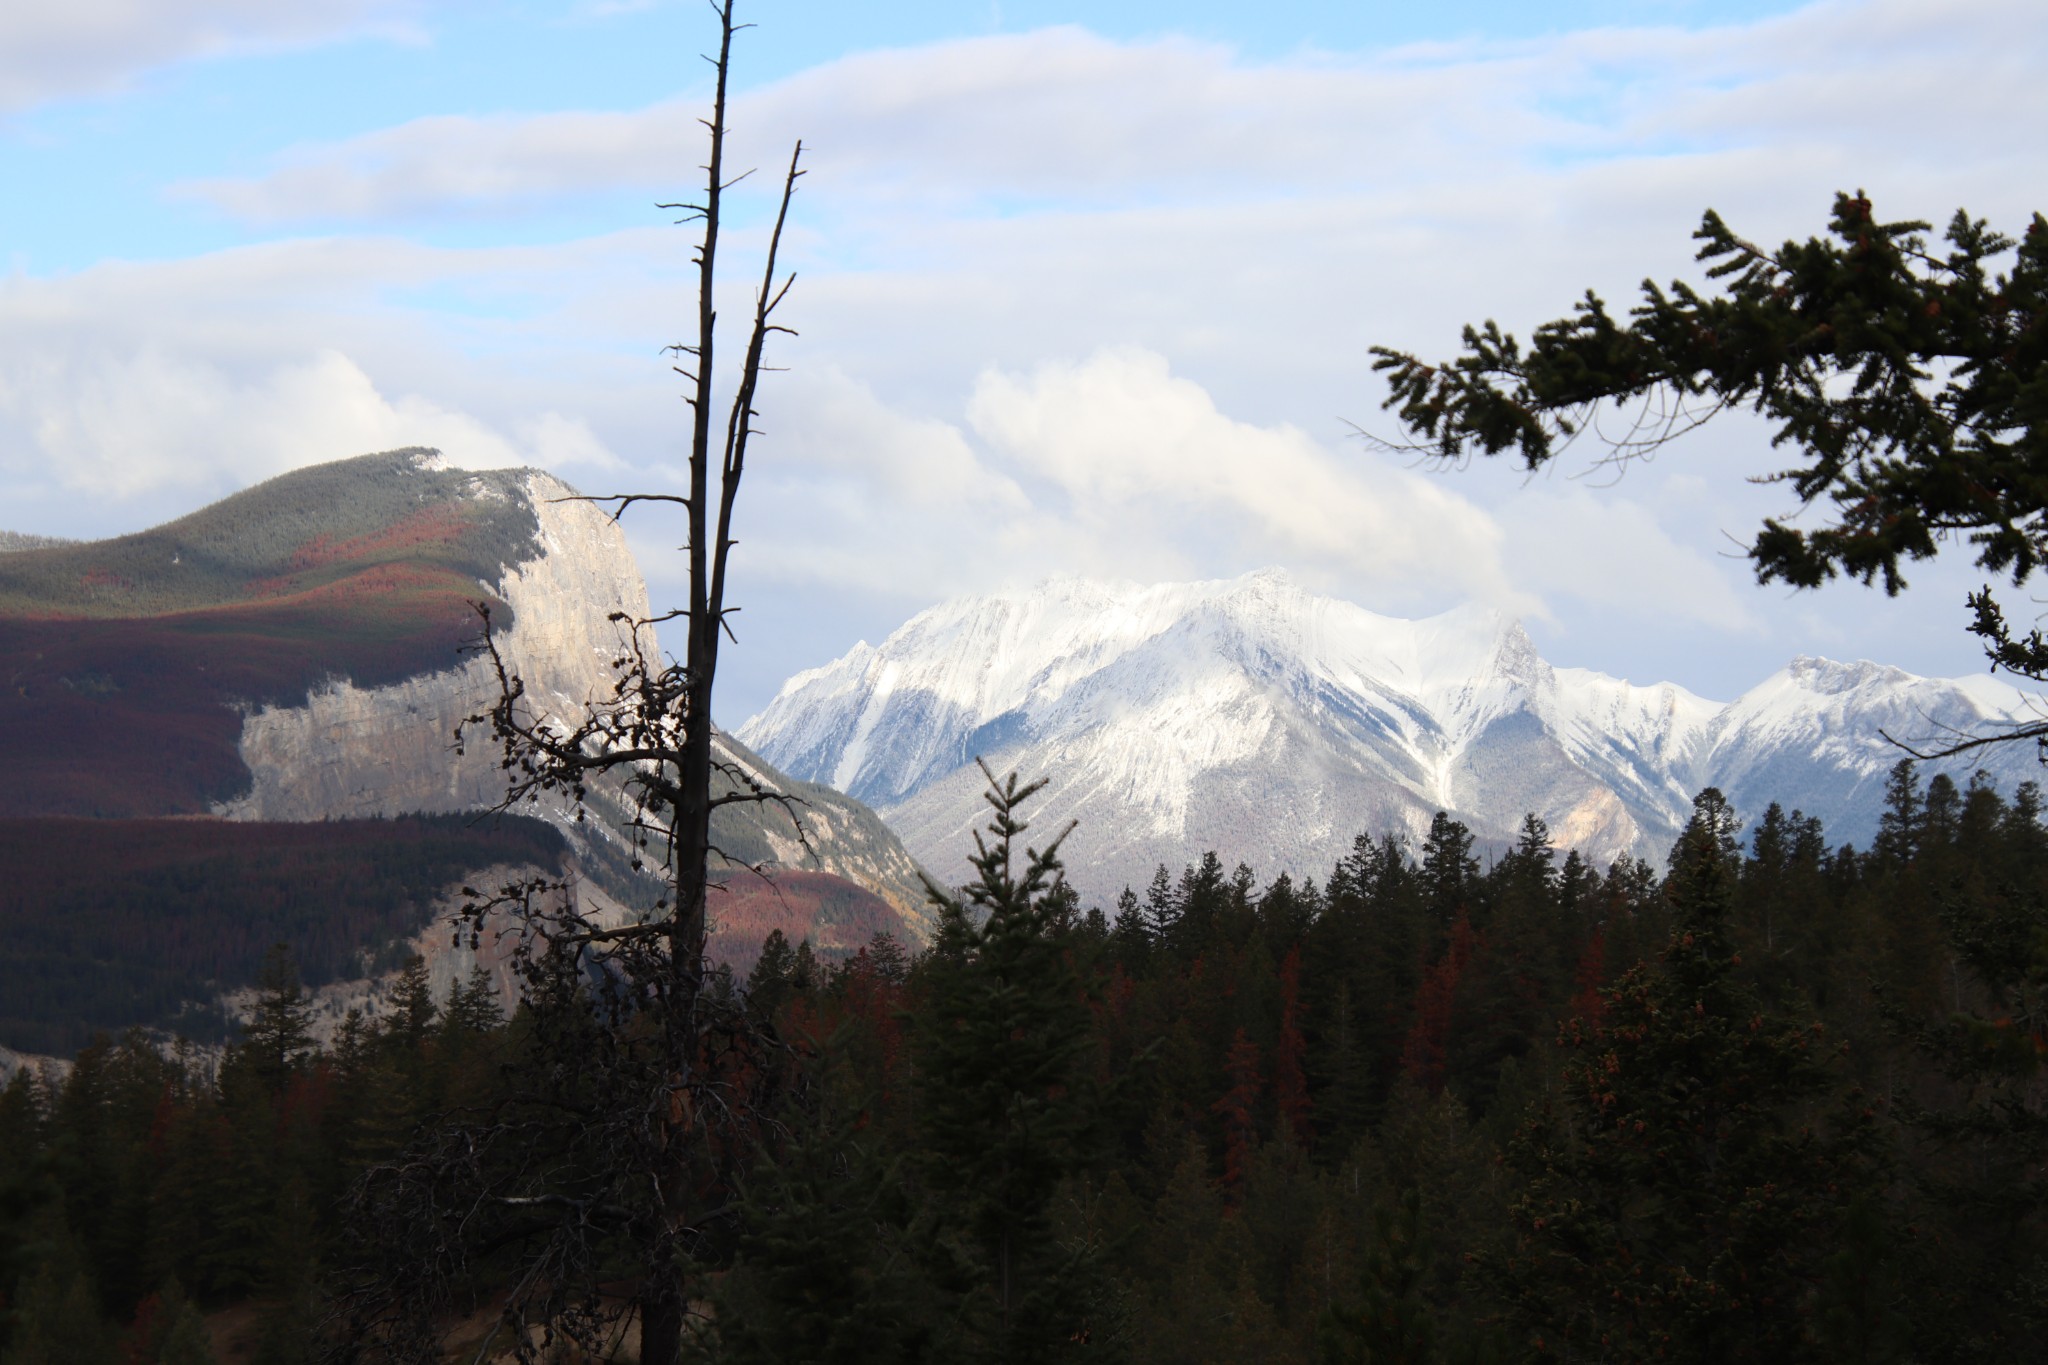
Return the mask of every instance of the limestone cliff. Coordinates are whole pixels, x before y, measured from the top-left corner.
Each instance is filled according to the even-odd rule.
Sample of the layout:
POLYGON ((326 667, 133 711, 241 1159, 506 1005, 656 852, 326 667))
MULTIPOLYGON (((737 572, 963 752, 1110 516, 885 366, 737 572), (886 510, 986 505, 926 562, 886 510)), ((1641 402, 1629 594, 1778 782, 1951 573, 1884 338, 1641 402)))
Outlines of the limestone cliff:
MULTIPOLYGON (((473 657, 455 667, 368 689, 340 679, 310 693, 302 704, 250 707, 243 721, 239 752, 252 777, 248 792, 214 807, 232 819, 290 821, 487 809, 505 790, 497 747, 480 731, 458 752, 454 733, 464 718, 489 707, 498 683, 487 658, 473 657)), ((476 482, 472 497, 525 499, 538 525, 535 556, 506 568, 496 584, 479 584, 510 606, 512 626, 499 635, 500 649, 539 710, 560 718, 579 716, 589 701, 610 696, 622 637, 614 612, 643 620, 649 613, 646 589, 624 535, 606 514, 546 472, 523 471, 476 482)), ((833 873, 885 898, 920 937, 929 933, 929 915, 917 866, 870 810, 830 789, 792 782, 735 744, 733 754, 774 787, 791 792, 804 837, 780 807, 720 811, 717 840, 733 859, 833 873)), ((578 822, 560 805, 533 812, 559 825, 574 840, 592 874, 613 894, 634 899, 625 845, 605 820, 578 822)))
MULTIPOLYGON (((492 746, 474 741, 459 755, 453 739, 458 724, 494 697, 497 682, 487 659, 473 657, 458 667, 366 690, 343 679, 311 694, 303 706, 264 706, 244 719, 239 751, 254 780, 249 793, 216 809, 232 819, 294 820, 472 809, 493 804, 504 787, 492 746)), ((549 474, 528 470, 519 486, 539 524, 539 557, 508 568, 498 583, 486 586, 512 607, 513 625, 500 635, 500 648, 542 709, 568 716, 611 689, 610 663, 621 641, 610 614, 648 615, 646 590, 623 534, 604 514, 549 474)))

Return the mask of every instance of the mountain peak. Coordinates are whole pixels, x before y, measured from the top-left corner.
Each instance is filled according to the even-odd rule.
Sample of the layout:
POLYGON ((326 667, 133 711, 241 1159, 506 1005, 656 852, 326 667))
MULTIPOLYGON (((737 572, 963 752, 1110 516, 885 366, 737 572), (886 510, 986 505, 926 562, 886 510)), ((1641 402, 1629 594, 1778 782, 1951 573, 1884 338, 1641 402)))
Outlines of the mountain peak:
POLYGON ((1872 685, 1897 687, 1920 681, 1916 676, 1896 667, 1863 660, 1848 662, 1808 655, 1799 655, 1792 659, 1785 670, 1788 677, 1806 690, 1821 694, 1837 694, 1872 685))
POLYGON ((1395 619, 1311 590, 1283 570, 1267 568, 1232 579, 1146 585, 1063 576, 1025 588, 951 600, 919 614, 881 643, 795 677, 738 735, 792 776, 828 783, 877 806, 920 860, 952 877, 983 813, 976 760, 1051 779, 1042 821, 1082 820, 1067 848, 1075 885, 1102 898, 1209 848, 1267 871, 1318 875, 1358 832, 1421 834, 1439 808, 1466 822, 1482 840, 1505 846, 1527 812, 1598 862, 1624 853, 1660 860, 1705 784, 1758 807, 1774 799, 1847 824, 1838 834, 1861 838, 1878 777, 1896 756, 1879 731, 1995 724, 2025 703, 1996 679, 1926 680, 1880 665, 1802 657, 1731 704, 1708 701, 1672 684, 1638 686, 1586 670, 1552 668, 1516 617, 1475 603, 1417 620, 1395 619))

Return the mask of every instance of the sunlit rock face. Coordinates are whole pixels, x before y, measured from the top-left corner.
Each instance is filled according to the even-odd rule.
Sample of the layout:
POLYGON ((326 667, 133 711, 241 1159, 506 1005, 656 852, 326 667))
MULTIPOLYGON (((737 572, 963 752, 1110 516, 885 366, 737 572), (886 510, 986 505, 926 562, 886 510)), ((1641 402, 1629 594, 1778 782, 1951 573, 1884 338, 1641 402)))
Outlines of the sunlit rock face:
MULTIPOLYGON (((245 717, 239 751, 253 778, 249 793, 218 808, 220 813, 237 819, 292 820, 466 810, 491 805, 505 792, 498 752, 478 729, 458 754, 454 735, 464 718, 485 709, 497 694, 498 679, 488 657, 475 657, 457 667, 366 690, 341 679, 311 694, 302 706, 265 706, 245 717)), ((525 680, 536 709, 560 717, 579 715, 587 701, 610 696, 621 639, 614 612, 644 619, 648 613, 645 585, 623 534, 608 516, 548 474, 526 470, 518 488, 539 523, 538 556, 507 568, 492 589, 512 610, 512 627, 498 636, 508 666, 525 680)))
MULTIPOLYGON (((301 704, 253 708, 244 716, 239 752, 252 777, 247 793, 217 806, 215 812, 233 819, 288 821, 487 809, 502 801, 507 777, 487 727, 469 726, 459 747, 455 737, 465 718, 487 710, 500 691, 495 666, 482 654, 454 667, 367 689, 339 679, 310 692, 301 704)), ((539 714, 573 724, 591 702, 611 698, 625 639, 618 616, 644 620, 649 614, 646 586, 623 533, 607 514, 546 472, 512 471, 477 485, 474 497, 523 499, 537 524, 531 556, 506 567, 489 589, 510 608, 510 626, 496 635, 505 666, 525 683, 527 700, 539 714)), ((917 865, 874 814, 835 791, 792 782, 740 746, 728 744, 725 753, 773 789, 786 789, 797 799, 788 806, 728 807, 717 815, 717 844, 738 863, 789 867, 838 875, 883 898, 901 915, 908 937, 926 937, 931 916, 917 865)), ((592 803, 603 818, 580 821, 564 803, 544 801, 529 811, 563 827, 594 872, 618 874, 632 859, 616 829, 617 792, 599 787, 592 803)))
MULTIPOLYGON (((920 614, 883 642, 796 677, 738 735, 795 777, 829 783, 875 806, 917 858, 949 880, 963 878, 973 829, 985 819, 978 755, 999 771, 1049 778, 1034 833, 1078 822, 1064 847, 1073 883, 1105 905, 1126 885, 1142 887, 1160 862, 1176 869, 1209 848, 1262 874, 1325 875, 1357 834, 1399 833, 1416 844, 1437 810, 1450 812, 1496 849, 1511 843, 1525 812, 1542 817, 1556 842, 1602 865, 1625 853, 1661 864, 1701 787, 1717 785, 1752 818, 1774 800, 1822 817, 1835 838, 1865 839, 1885 772, 1902 754, 1885 737, 2001 725, 2031 714, 2025 696, 1991 679, 1928 680, 1876 665, 1802 659, 1728 705, 1668 683, 1645 686, 1545 662, 1518 621, 1476 606, 1410 622, 1308 592, 1275 570, 1228 581, 1148 586, 1062 579, 1024 591, 957 600, 920 614)), ((1979 755, 2007 788, 2032 775, 2032 750, 1979 755)))

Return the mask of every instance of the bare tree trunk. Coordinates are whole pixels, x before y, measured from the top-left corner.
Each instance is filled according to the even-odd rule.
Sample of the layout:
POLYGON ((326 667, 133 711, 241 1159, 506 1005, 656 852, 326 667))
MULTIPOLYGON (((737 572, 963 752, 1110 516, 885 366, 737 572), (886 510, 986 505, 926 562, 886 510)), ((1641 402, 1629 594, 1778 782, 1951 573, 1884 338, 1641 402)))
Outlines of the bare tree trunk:
MULTIPOLYGON (((547 1096, 581 1153, 574 1168, 525 1168, 515 1155, 528 1139, 507 1122, 481 1125, 422 1158, 376 1176, 394 1195, 363 1194, 364 1215, 410 1231, 442 1219, 421 1246, 447 1248, 445 1228, 472 1226, 479 1212, 521 1220, 502 1236, 535 1249, 503 1313, 508 1326, 542 1321, 580 1341, 607 1312, 599 1276, 624 1237, 641 1255, 642 1282, 634 1300, 644 1365, 676 1365, 689 1334, 688 1264, 703 1250, 705 1228, 732 1214, 735 1166, 758 1139, 760 1067, 733 1069, 735 1053, 767 1046, 729 1001, 705 993, 705 954, 715 811, 730 804, 795 804, 716 752, 711 709, 725 607, 733 512, 744 473, 766 343, 793 278, 776 279, 780 242, 801 166, 801 142, 788 162, 733 399, 721 433, 713 421, 717 257, 726 179, 724 156, 734 0, 713 0, 720 26, 702 202, 662 205, 701 225, 695 339, 671 346, 692 414, 686 493, 622 493, 582 499, 608 508, 615 522, 637 502, 681 506, 687 516, 688 605, 628 627, 615 694, 565 723, 536 709, 485 623, 484 648, 497 671, 499 694, 490 711, 463 722, 488 729, 503 748, 508 810, 546 796, 582 807, 591 784, 602 779, 632 803, 628 832, 661 868, 667 892, 656 912, 637 924, 599 924, 540 881, 506 887, 469 905, 470 933, 500 909, 521 919, 520 970, 556 1012, 569 1053, 547 1052, 544 1086, 584 1093, 547 1096), (680 618, 686 628, 681 660, 664 662, 650 632, 680 618), (454 1170, 468 1208, 450 1209, 434 1182, 454 1170)), ((372 1268, 349 1310, 356 1321, 416 1328, 433 1316, 419 1306, 447 1295, 443 1257, 423 1276, 393 1264, 372 1268)))
MULTIPOLYGON (((677 370, 689 379, 692 422, 687 506, 689 575, 683 704, 685 719, 669 828, 669 856, 674 898, 669 940, 669 1025, 685 1050, 694 1044, 696 1004, 703 982, 710 878, 713 758, 712 697, 725 614, 725 592, 732 514, 743 471, 765 341, 773 326, 768 319, 791 283, 775 288, 776 258, 801 159, 801 142, 793 151, 767 256, 738 387, 724 433, 714 504, 712 407, 716 340, 716 269, 724 189, 724 151, 734 0, 720 0, 720 35, 703 202, 692 210, 701 218, 696 342, 674 348, 692 363, 677 370)), ((643 1365, 671 1365, 678 1360, 688 1307, 672 1246, 665 1237, 647 1268, 648 1282, 643 1292, 643 1365)), ((675 1150, 664 1188, 672 1232, 690 1224, 689 1153, 675 1150)), ((672 1123, 667 1136, 671 1146, 692 1141, 688 1123, 672 1123)))

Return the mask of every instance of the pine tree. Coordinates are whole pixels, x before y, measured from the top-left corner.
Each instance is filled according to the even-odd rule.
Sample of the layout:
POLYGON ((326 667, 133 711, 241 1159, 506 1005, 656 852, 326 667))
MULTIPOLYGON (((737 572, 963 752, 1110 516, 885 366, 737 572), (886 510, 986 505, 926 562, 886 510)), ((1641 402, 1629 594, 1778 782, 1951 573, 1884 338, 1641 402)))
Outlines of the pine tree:
POLYGON ((273 1095, 281 1094, 298 1068, 313 1050, 310 1032, 311 1007, 305 997, 290 946, 279 942, 267 952, 259 978, 258 994, 250 1017, 243 1027, 244 1039, 237 1056, 273 1095))
POLYGON ((813 1097, 814 1108, 799 1115, 791 1138, 773 1158, 760 1161, 746 1191, 746 1214, 736 1267, 721 1288, 714 1359, 732 1365, 781 1365, 785 1362, 812 1362, 816 1365, 910 1365, 933 1356, 938 1329, 930 1309, 934 1289, 915 1272, 916 1213, 908 1205, 898 1165, 886 1159, 872 1131, 863 1132, 864 1113, 841 1114, 832 1095, 836 1059, 828 1056, 819 1063, 826 1082, 813 1097))
POLYGON ((1411 1187, 1395 1207, 1375 1210, 1373 1236, 1361 1264, 1357 1299, 1330 1307, 1317 1327, 1320 1365, 1430 1365, 1439 1360, 1435 1316, 1423 1293, 1431 1271, 1431 1258, 1423 1244, 1421 1194, 1411 1187))
POLYGON ((1044 785, 990 776, 991 841, 976 835, 975 877, 962 900, 930 887, 941 914, 938 931, 921 975, 922 1001, 912 1013, 925 1183, 946 1203, 978 1270, 959 1302, 956 1319, 968 1326, 960 1357, 1022 1362, 1056 1358, 1087 1330, 1079 1264, 1055 1239, 1050 1206, 1059 1183, 1080 1166, 1093 1121, 1088 1070, 1089 1016, 1064 943, 1058 850, 1063 833, 1039 849, 1019 849, 1026 827, 1020 809, 1044 785))
MULTIPOLYGON (((1943 544, 1968 544, 1978 566, 2021 582, 2048 563, 2048 496, 2037 474, 2048 454, 2048 325, 2048 220, 2035 213, 2017 240, 1958 209, 1946 228, 1947 253, 1927 242, 1925 221, 1879 222, 1867 195, 1837 194, 1826 234, 1768 251, 1739 237, 1710 209, 1694 236, 1718 293, 1677 281, 1668 292, 1645 280, 1642 301, 1623 324, 1589 291, 1572 316, 1539 325, 1528 348, 1492 322, 1463 330, 1464 353, 1447 364, 1376 346, 1374 368, 1389 374, 1388 406, 1423 445, 1447 459, 1513 451, 1533 471, 1591 425, 1603 404, 1637 408, 1637 421, 1616 421, 1618 457, 1645 454, 1723 408, 1749 408, 1777 425, 1773 446, 1797 452, 1796 462, 1772 478, 1789 485, 1803 507, 1826 507, 1800 527, 1768 519, 1748 550, 1758 578, 1810 589, 1842 574, 1897 594, 1905 585, 1903 564, 1933 557, 1943 544), (2014 253, 2010 272, 1992 266, 2006 252, 2014 253)), ((2038 680, 2048 676, 2048 636, 2013 636, 1988 588, 1968 599, 1992 664, 2038 680)), ((2048 734, 2048 724, 2035 722, 1948 746, 1947 752, 2048 734)))
POLYGON ((204 1318, 175 1280, 142 1301, 120 1345, 119 1356, 124 1365, 216 1365, 204 1318))
MULTIPOLYGON (((1934 1075, 1910 1092, 1902 1108, 1914 1140, 1914 1178, 1922 1194, 1930 1246, 1919 1252, 1913 1277, 1922 1310, 1913 1323, 1917 1353, 1940 1360, 2015 1361, 2037 1352, 2048 1323, 2048 894, 2039 860, 2040 828, 1993 816, 2011 844, 2004 867, 1958 869, 1917 918, 1898 929, 1917 955, 1944 965, 1938 990, 1888 992, 1884 1003, 1892 1024, 1910 1042, 1915 1060, 1934 1075)), ((1938 863, 1954 856, 1924 822, 1920 828, 1923 862, 1938 863)), ((1896 925, 1902 914, 1889 900, 1884 908, 1896 925)))
POLYGON ((1257 1112, 1263 1089, 1258 1045, 1240 1028, 1236 1033, 1224 1063, 1227 1090, 1211 1107, 1222 1121, 1224 1147, 1223 1186, 1233 1203, 1241 1198, 1251 1153, 1258 1141, 1257 1112))
POLYGON ((61 1205, 50 1204, 36 1218, 33 1234, 38 1266, 21 1284, 19 1306, 14 1309, 4 1351, 0 1349, 0 1365, 114 1365, 113 1334, 106 1326, 81 1244, 64 1221, 61 1205))
POLYGON ((418 1053, 426 1039, 439 1012, 433 994, 429 972, 424 958, 415 954, 403 965, 393 989, 393 1010, 391 1024, 394 1038, 407 1053, 418 1053))
POLYGON ((1143 914, 1148 941, 1154 944, 1163 944, 1171 939, 1179 917, 1181 908, 1175 899, 1172 881, 1166 865, 1160 864, 1155 870, 1144 899, 1143 914))
POLYGON ((1459 914, 1471 915, 1479 864, 1472 853, 1474 840, 1469 828, 1442 811, 1436 812, 1424 842, 1420 873, 1434 944, 1440 944, 1459 914))
POLYGON ((504 1014, 497 987, 488 969, 479 963, 472 966, 465 980, 451 988, 450 999, 443 1018, 444 1029, 451 1038, 473 1040, 488 1035, 503 1026, 504 1014))
POLYGON ((1148 918, 1135 893, 1127 886, 1119 896, 1111 930, 1111 951, 1116 960, 1127 973, 1145 970, 1152 945, 1152 932, 1148 918))
POLYGON ((1289 949, 1280 969, 1281 1013, 1279 1034, 1274 1053, 1274 1082, 1275 1105, 1281 1128, 1291 1142, 1305 1149, 1311 1140, 1311 1103, 1304 1066, 1306 1041, 1302 1031, 1302 1008, 1300 1002, 1301 949, 1298 944, 1289 949))
POLYGON ((800 994, 807 994, 817 989, 822 983, 822 973, 810 940, 807 936, 798 944, 792 959, 788 982, 791 989, 800 994))

